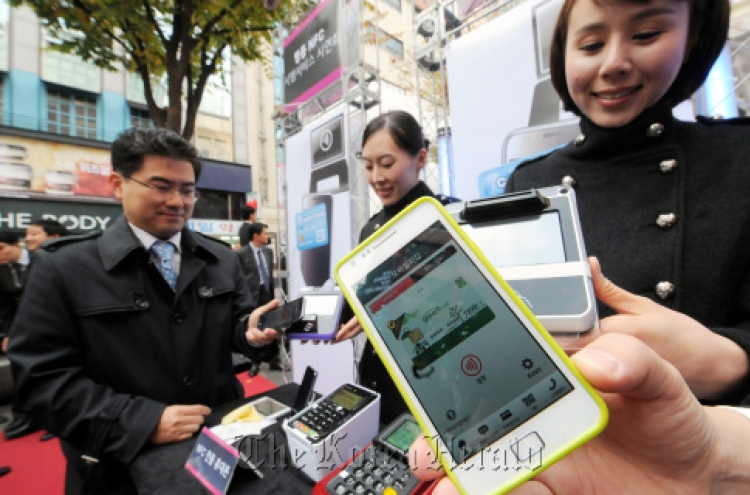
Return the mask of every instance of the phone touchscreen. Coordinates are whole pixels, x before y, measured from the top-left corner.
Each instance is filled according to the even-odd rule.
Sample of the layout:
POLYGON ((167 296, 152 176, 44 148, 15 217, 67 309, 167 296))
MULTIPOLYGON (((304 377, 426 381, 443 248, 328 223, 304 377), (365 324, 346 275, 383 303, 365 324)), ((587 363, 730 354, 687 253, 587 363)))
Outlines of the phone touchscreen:
POLYGON ((437 431, 441 440, 456 462, 462 462, 495 442, 573 391, 572 385, 493 286, 439 219, 404 244, 354 285, 357 297, 437 431))

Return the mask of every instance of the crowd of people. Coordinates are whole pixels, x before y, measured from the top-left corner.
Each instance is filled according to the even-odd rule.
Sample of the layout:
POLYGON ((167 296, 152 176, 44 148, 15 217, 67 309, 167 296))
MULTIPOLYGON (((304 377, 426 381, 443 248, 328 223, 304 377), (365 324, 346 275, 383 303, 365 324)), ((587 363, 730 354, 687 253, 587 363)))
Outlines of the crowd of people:
MULTIPOLYGON (((746 155, 750 152, 749 119, 678 121, 671 111, 704 83, 727 38, 730 6, 728 0, 565 0, 555 28, 551 53, 552 81, 566 109, 581 117, 581 135, 568 145, 519 165, 508 181, 507 192, 560 184, 574 186, 599 309, 601 334, 583 341, 572 360, 609 405, 611 419, 603 434, 518 488, 516 493, 744 493, 750 488, 747 449, 750 435, 750 339, 750 201, 746 155)), ((0 318, 15 377, 14 415, 24 416, 59 437, 67 460, 66 493, 136 493, 126 467, 146 445, 181 441, 194 435, 211 408, 240 396, 229 355, 240 352, 252 361, 251 375, 263 360, 278 368, 278 330, 256 328, 259 315, 275 307, 272 256, 267 247, 267 225, 257 222, 253 208, 243 210, 242 247, 237 252, 184 227, 192 214, 201 167, 196 150, 176 134, 160 129, 134 129, 121 134, 112 146, 113 186, 125 214, 105 231, 74 237, 45 223, 33 222, 26 234, 26 251, 12 232, 0 232, 0 318)), ((420 196, 436 196, 419 178, 429 147, 414 116, 395 110, 373 119, 365 128, 359 159, 368 181, 384 208, 361 229, 360 240, 367 237, 420 196)), ((408 407, 369 343, 359 363, 360 383, 381 393, 381 421, 388 423, 408 407)), ((412 446, 412 468, 422 480, 444 476, 427 442, 421 439, 412 446)), ((336 343, 353 338, 362 328, 353 315, 339 328, 336 343)), ((437 493, 458 493, 448 478, 441 479, 437 493)))

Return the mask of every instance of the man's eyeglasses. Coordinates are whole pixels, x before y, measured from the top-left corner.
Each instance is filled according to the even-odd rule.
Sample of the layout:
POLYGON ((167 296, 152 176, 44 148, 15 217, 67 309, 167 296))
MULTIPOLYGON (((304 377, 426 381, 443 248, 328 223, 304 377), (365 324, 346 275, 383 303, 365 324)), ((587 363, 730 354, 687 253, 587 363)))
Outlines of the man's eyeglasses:
POLYGON ((185 200, 193 200, 199 197, 200 193, 193 185, 176 185, 167 183, 163 184, 148 184, 132 177, 126 178, 135 182, 143 186, 152 190, 155 194, 164 199, 170 198, 176 192, 185 200))

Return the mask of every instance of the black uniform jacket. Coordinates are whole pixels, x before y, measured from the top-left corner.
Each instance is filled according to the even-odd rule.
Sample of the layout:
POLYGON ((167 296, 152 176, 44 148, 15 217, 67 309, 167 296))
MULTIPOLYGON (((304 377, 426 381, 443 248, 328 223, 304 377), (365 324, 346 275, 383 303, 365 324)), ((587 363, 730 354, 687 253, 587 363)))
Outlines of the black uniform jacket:
MULTIPOLYGON (((665 306, 688 315, 714 331, 733 340, 750 353, 750 119, 717 120, 698 117, 698 122, 687 123, 673 119, 670 106, 660 104, 648 110, 632 123, 617 129, 601 128, 584 118, 581 123, 581 134, 572 143, 542 158, 519 165, 507 183, 507 192, 565 183, 574 185, 586 248, 589 255, 598 257, 604 274, 616 284, 633 293, 647 297, 665 306)), ((718 401, 731 404, 750 404, 750 381, 746 381, 741 388, 718 401)), ((599 306, 600 318, 612 314, 612 309, 599 306)), ((678 327, 673 338, 680 338, 678 327)))
POLYGON ((101 449, 103 459, 125 464, 131 461, 148 441, 165 407, 174 404, 203 404, 211 407, 239 398, 241 388, 233 373, 230 350, 255 357, 267 350, 250 346, 244 337, 246 322, 240 318, 255 309, 236 256, 227 246, 184 228, 182 235, 182 258, 176 293, 172 291, 149 260, 149 255, 122 216, 105 232, 64 238, 51 244, 35 256, 13 330, 10 351, 19 407, 33 414, 48 429, 77 450, 85 450, 98 420, 107 414, 112 401, 126 399, 101 449))
MULTIPOLYGON (((381 394, 381 409, 380 420, 382 424, 389 424, 402 413, 409 410, 399 391, 370 342, 368 341, 363 351, 359 366, 360 384, 381 394)), ((360 232, 360 243, 417 199, 424 196, 436 197, 425 183, 420 182, 409 191, 401 200, 392 205, 386 206, 378 213, 372 217, 360 232)), ((442 202, 447 201, 442 197, 437 197, 442 202)))

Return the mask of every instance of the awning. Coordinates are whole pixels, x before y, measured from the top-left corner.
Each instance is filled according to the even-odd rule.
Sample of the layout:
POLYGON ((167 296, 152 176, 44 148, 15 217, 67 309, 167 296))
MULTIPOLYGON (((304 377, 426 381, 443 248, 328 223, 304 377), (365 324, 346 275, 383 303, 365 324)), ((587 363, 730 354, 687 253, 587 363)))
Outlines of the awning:
POLYGON ((251 167, 247 166, 228 163, 224 163, 206 159, 202 159, 202 169, 200 178, 197 183, 197 188, 229 192, 247 193, 252 191, 251 167))

